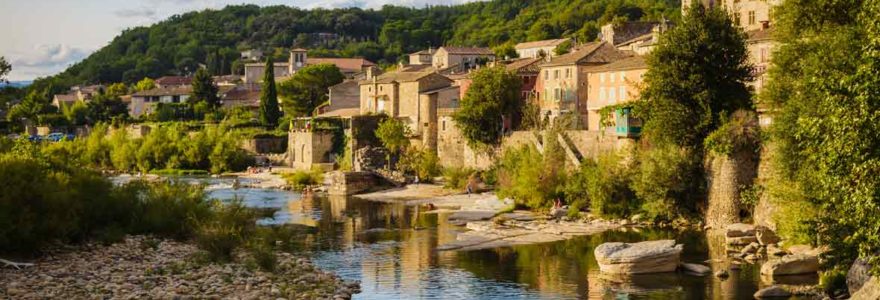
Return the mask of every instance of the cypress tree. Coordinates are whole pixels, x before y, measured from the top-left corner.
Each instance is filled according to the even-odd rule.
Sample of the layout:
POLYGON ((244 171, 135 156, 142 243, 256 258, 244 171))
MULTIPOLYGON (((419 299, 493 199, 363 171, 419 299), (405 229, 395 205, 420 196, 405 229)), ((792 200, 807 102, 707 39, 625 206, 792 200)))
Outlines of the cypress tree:
POLYGON ((272 58, 270 55, 267 59, 264 74, 260 98, 260 119, 263 125, 268 126, 276 126, 281 113, 280 113, 275 81, 274 78, 274 63, 272 58))
POLYGON ((206 69, 199 69, 194 75, 192 82, 191 103, 197 103, 202 102, 206 103, 209 108, 213 110, 219 106, 218 88, 214 84, 211 74, 206 69))

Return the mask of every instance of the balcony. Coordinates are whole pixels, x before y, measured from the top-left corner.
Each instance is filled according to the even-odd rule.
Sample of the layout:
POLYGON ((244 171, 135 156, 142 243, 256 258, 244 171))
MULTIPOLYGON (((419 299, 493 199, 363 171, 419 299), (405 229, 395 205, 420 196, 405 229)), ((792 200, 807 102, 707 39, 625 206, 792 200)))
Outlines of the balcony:
POLYGON ((638 118, 632 117, 631 112, 631 108, 626 107, 624 108, 619 108, 615 110, 615 135, 619 137, 634 138, 639 137, 641 133, 642 127, 642 121, 638 118))

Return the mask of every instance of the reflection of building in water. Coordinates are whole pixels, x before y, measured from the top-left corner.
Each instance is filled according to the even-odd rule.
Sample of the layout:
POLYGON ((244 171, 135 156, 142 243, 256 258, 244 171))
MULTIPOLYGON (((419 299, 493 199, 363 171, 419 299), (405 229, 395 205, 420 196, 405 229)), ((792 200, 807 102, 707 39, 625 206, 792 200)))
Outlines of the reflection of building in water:
POLYGON ((315 199, 313 195, 303 195, 299 201, 292 200, 288 202, 288 209, 291 215, 291 219, 292 223, 300 224, 314 227, 318 226, 318 221, 312 218, 313 213, 318 206, 315 205, 320 203, 320 201, 315 199))

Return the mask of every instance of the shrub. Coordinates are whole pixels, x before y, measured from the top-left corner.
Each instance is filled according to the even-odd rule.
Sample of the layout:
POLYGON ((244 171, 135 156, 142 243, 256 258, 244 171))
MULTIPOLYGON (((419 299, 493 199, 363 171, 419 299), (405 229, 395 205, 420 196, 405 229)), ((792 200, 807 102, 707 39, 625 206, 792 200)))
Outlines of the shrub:
POLYGON ((499 160, 497 172, 498 180, 498 197, 510 197, 519 205, 531 208, 545 208, 550 206, 556 198, 561 195, 561 187, 564 182, 565 173, 558 160, 551 162, 546 160, 545 156, 539 153, 533 146, 523 146, 519 148, 506 149, 499 160))
POLYGON ((447 188, 461 190, 465 189, 469 179, 471 175, 475 172, 473 169, 465 167, 454 167, 452 168, 446 168, 442 171, 445 183, 443 184, 447 188))
POLYGON ((251 236, 255 229, 256 212, 253 210, 242 205, 240 201, 236 199, 229 203, 224 204, 217 201, 213 202, 213 214, 208 218, 197 220, 195 240, 199 247, 208 252, 210 258, 216 261, 230 261, 233 257, 233 251, 245 241, 245 238, 251 236))
POLYGON ((696 212, 696 206, 702 195, 704 195, 702 182, 703 174, 700 156, 691 150, 669 145, 671 146, 661 146, 639 152, 638 157, 639 161, 638 172, 633 180, 632 187, 636 195, 643 203, 641 208, 649 219, 656 220, 672 220, 679 216, 696 212))
POLYGON ((282 175, 282 176, 294 190, 302 190, 309 186, 314 185, 321 184, 323 181, 323 174, 319 169, 314 169, 309 171, 299 170, 292 173, 286 173, 282 175))
POLYGON ((410 173, 419 178, 421 182, 431 182, 435 176, 440 175, 439 159, 436 153, 429 149, 422 149, 411 147, 406 150, 398 165, 398 169, 406 173, 410 173))
POLYGON ((601 216, 612 217, 625 217, 635 212, 640 204, 630 186, 634 170, 622 161, 620 156, 615 153, 602 154, 595 160, 586 160, 581 167, 586 183, 586 190, 589 197, 591 211, 601 216))

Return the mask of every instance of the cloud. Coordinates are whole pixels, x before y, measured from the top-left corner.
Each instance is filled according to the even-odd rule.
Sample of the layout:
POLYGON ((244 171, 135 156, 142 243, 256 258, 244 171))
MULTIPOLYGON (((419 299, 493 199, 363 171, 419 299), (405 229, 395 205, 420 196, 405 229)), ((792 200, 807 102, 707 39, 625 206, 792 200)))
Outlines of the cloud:
POLYGON ((93 51, 64 44, 44 44, 34 46, 33 50, 26 53, 13 53, 8 57, 13 68, 10 78, 25 78, 29 79, 35 77, 51 75, 64 70, 70 65, 84 59, 93 51))
POLYGON ((114 11, 114 14, 119 17, 126 18, 152 18, 156 16, 156 10, 152 8, 148 7, 142 7, 140 8, 127 8, 114 11))

